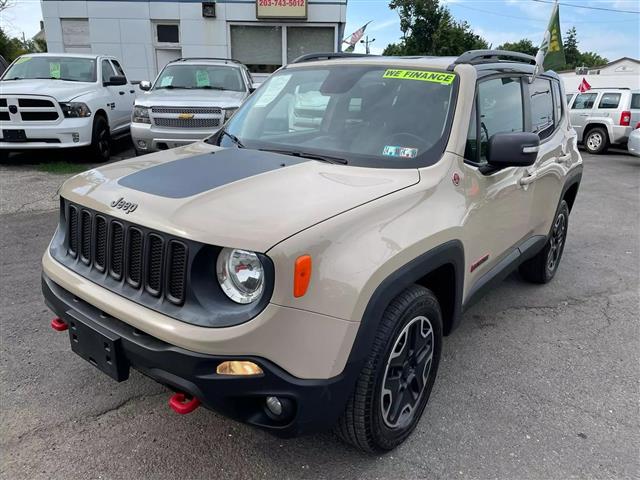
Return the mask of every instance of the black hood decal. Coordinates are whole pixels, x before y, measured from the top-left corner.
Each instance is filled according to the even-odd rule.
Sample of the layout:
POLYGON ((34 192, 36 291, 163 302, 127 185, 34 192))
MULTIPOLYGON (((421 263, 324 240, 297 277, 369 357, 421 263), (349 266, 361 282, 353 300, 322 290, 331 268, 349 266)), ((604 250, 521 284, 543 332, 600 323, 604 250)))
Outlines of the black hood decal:
POLYGON ((254 150, 235 148, 230 148, 208 153, 175 160, 140 171, 121 178, 118 183, 122 186, 143 192, 164 197, 175 198, 184 198, 205 192, 232 182, 270 171, 293 165, 311 160, 254 150))

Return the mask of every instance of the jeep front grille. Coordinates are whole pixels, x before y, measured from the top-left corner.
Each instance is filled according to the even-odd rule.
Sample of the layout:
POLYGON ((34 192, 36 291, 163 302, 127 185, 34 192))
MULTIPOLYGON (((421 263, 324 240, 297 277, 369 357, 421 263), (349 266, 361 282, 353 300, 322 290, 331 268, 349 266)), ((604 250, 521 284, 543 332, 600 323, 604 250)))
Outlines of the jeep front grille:
POLYGON ((122 285, 126 284, 136 290, 144 290, 156 297, 163 296, 173 304, 182 305, 185 300, 188 251, 187 246, 184 242, 159 232, 144 231, 137 226, 99 214, 90 209, 70 204, 66 214, 66 255, 74 259, 78 259, 91 270, 103 273, 104 283, 109 278, 122 285))

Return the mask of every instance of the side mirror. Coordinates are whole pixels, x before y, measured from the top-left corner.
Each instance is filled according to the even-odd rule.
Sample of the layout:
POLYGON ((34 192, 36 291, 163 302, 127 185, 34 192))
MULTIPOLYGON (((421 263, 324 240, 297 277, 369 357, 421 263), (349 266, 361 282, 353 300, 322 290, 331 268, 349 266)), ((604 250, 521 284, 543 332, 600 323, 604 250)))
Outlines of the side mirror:
POLYGON ((523 167, 532 165, 535 161, 537 157, 539 148, 540 140, 537 134, 529 132, 515 132, 513 133, 499 133, 495 134, 489 139, 487 151, 487 161, 494 171, 500 169, 507 167, 523 167))
POLYGON ((151 82, 146 80, 142 81, 140 81, 139 86, 140 90, 147 91, 149 91, 151 88, 151 82))
POLYGON ((127 81, 126 77, 122 76, 111 76, 108 82, 105 82, 105 86, 119 86, 126 85, 127 81))

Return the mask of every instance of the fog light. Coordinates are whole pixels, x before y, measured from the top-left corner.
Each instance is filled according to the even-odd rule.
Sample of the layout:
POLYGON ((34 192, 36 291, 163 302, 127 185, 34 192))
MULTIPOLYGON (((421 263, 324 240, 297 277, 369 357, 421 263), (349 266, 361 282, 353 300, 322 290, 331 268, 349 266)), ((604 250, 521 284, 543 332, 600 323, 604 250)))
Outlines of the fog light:
POLYGON ((224 361, 217 366, 216 373, 222 375, 242 375, 246 376, 255 375, 259 375, 263 373, 262 369, 256 364, 252 362, 248 361, 224 361))
POLYGON ((146 141, 142 140, 138 140, 137 143, 138 147, 142 149, 146 149, 147 148, 147 144, 146 141))
POLYGON ((268 409, 273 415, 278 416, 282 415, 283 411, 283 407, 281 402, 279 398, 275 396, 270 396, 266 398, 266 405, 268 409))
POLYGON ((80 138, 79 133, 75 132, 73 132, 72 135, 72 139, 74 143, 78 143, 80 138))

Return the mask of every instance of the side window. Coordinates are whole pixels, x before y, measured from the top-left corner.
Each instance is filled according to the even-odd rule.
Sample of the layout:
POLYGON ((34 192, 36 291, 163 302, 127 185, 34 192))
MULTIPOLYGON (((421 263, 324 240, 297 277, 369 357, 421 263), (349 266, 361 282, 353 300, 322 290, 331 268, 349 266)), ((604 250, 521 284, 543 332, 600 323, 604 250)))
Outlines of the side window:
POLYGON ((507 132, 520 132, 524 130, 523 109, 523 103, 521 81, 520 77, 503 77, 481 82, 478 86, 478 98, 477 107, 480 113, 480 160, 485 162, 488 142, 493 134, 507 132))
POLYGON ((601 98, 599 103, 598 108, 607 109, 614 109, 618 107, 620 101, 621 95, 620 93, 604 93, 601 98))
POLYGON ((530 112, 531 120, 532 132, 537 134, 542 140, 548 137, 554 132, 554 107, 550 81, 542 78, 536 78, 533 83, 529 84, 529 90, 531 110, 530 112))
POLYGON ((121 66, 118 61, 112 59, 111 62, 117 73, 117 75, 122 76, 126 78, 125 72, 121 66))
POLYGON ((640 109, 640 94, 632 94, 632 96, 630 108, 633 109, 640 109))
POLYGON ((554 115, 554 125, 558 126, 562 117, 564 105, 563 104, 560 87, 559 83, 553 80, 552 85, 555 114, 554 115))
POLYGON ((589 109, 593 108, 597 95, 596 93, 585 93, 581 94, 578 94, 573 103, 572 109, 589 109))
POLYGON ((105 59, 106 60, 102 60, 102 81, 105 82, 109 82, 110 78, 110 77, 115 75, 115 73, 109 61, 105 59))

